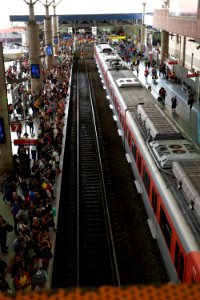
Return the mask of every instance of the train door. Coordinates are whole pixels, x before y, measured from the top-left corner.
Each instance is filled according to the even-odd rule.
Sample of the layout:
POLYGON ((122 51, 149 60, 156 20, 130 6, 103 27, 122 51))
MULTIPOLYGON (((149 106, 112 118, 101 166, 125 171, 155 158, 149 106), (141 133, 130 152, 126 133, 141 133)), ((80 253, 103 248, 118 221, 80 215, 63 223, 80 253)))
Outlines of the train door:
POLYGON ((152 207, 154 211, 155 215, 157 215, 158 200, 158 196, 153 186, 152 191, 152 198, 151 196, 152 202, 152 207))
POLYGON ((138 153, 137 162, 138 170, 141 176, 142 166, 142 158, 139 152, 138 153))
POLYGON ((170 253, 171 251, 172 234, 172 229, 170 225, 164 210, 162 206, 160 208, 160 226, 165 240, 169 250, 170 253))
MULTIPOLYGON (((131 137, 129 129, 129 128, 126 124, 126 138, 129 146, 130 148, 131 142, 131 137)), ((124 116, 123 119, 124 121, 124 116)))
POLYGON ((150 190, 150 179, 149 175, 145 166, 143 166, 143 175, 142 177, 145 188, 148 196, 149 196, 150 190))
POLYGON ((133 156, 136 162, 137 152, 137 148, 134 142, 134 140, 132 140, 132 150, 131 148, 133 156))

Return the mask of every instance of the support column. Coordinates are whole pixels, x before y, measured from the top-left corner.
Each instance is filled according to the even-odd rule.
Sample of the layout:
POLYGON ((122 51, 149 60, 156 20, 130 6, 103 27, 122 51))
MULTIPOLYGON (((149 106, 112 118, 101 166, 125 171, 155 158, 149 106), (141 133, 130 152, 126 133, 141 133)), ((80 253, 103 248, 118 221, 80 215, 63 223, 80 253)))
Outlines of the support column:
POLYGON ((143 10, 142 17, 141 32, 140 36, 141 38, 140 51, 142 52, 146 52, 146 39, 145 41, 146 35, 145 20, 145 14, 146 0, 142 0, 143 10))
POLYGON ((46 67, 48 70, 52 69, 53 65, 53 55, 52 36, 52 27, 51 18, 49 15, 49 6, 56 0, 53 0, 50 2, 47 0, 40 1, 42 0, 39 1, 44 5, 45 9, 44 28, 45 47, 45 51, 46 57, 45 59, 46 67))
POLYGON ((63 0, 61 0, 56 3, 56 2, 57 1, 53 0, 53 5, 52 3, 53 9, 52 23, 53 33, 52 42, 54 49, 53 53, 56 55, 58 54, 59 40, 60 36, 59 25, 59 18, 56 14, 56 9, 57 5, 63 0))
POLYGON ((52 21, 53 35, 52 41, 53 47, 53 52, 56 56, 58 53, 58 48, 60 35, 59 28, 59 19, 57 15, 56 17, 55 13, 52 17, 52 21))
POLYGON ((34 12, 34 5, 40 0, 35 0, 33 3, 33 0, 24 0, 29 7, 29 12, 28 33, 28 38, 29 52, 29 56, 31 67, 34 67, 35 71, 34 77, 32 73, 31 80, 31 92, 35 92, 37 94, 42 90, 43 86, 43 81, 41 69, 40 50, 39 28, 39 27, 36 22, 34 12))
POLYGON ((168 57, 169 47, 169 34, 168 32, 163 30, 161 33, 161 61, 162 61, 166 58, 164 57, 168 57))
POLYGON ((11 171, 13 168, 13 161, 12 146, 11 142, 10 125, 9 117, 8 112, 8 108, 7 91, 5 79, 5 70, 4 66, 3 49, 1 41, 0 44, 0 119, 0 128, 1 126, 0 133, 0 177, 4 171, 11 171), (3 136, 4 135, 2 135, 5 131, 5 142, 3 136), (2 132, 3 126, 4 124, 4 132, 2 132))
POLYGON ((182 56, 182 66, 185 67, 185 61, 186 47, 186 36, 183 36, 183 41, 182 56))
POLYGON ((48 70, 52 69, 53 65, 53 56, 52 39, 52 34, 51 17, 49 16, 45 16, 44 23, 44 29, 45 45, 46 49, 52 49, 52 53, 48 53, 50 52, 46 51, 46 57, 45 59, 46 63, 46 67, 48 70))
POLYGON ((43 89, 43 82, 41 68, 40 48, 39 33, 39 27, 36 22, 37 21, 33 20, 28 22, 28 34, 29 48, 29 52, 30 64, 32 65, 34 64, 39 65, 40 74, 39 78, 32 78, 31 76, 31 92, 35 92, 37 93, 43 89))

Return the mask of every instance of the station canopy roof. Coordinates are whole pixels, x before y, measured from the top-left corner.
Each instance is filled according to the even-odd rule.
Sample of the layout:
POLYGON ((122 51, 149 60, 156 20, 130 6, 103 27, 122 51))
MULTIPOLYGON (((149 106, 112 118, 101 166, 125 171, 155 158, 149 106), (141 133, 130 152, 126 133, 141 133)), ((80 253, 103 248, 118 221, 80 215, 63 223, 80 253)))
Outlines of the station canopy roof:
MULTIPOLYGON (((93 14, 65 15, 58 15, 60 24, 61 23, 66 23, 74 21, 89 21, 94 20, 98 21, 115 20, 125 21, 132 20, 137 20, 142 19, 142 13, 125 13, 123 14, 93 14)), ((29 20, 29 15, 10 15, 10 22, 28 22, 29 20)), ((38 22, 43 22, 45 18, 45 15, 35 15, 35 20, 38 22)), ((152 13, 146 13, 146 15, 152 15, 152 13)))

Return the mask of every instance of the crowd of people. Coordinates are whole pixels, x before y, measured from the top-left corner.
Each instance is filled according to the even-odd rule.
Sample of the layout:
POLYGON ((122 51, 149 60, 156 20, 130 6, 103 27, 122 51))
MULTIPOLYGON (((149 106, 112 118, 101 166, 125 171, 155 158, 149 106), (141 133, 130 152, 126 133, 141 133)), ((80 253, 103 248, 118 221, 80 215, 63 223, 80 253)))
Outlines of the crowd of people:
MULTIPOLYGON (((20 290, 27 291, 45 288, 47 279, 49 262, 53 255, 52 250, 52 232, 57 230, 55 222, 56 210, 56 179, 61 170, 60 161, 63 139, 63 128, 65 125, 63 121, 65 114, 65 106, 69 89, 68 85, 70 80, 73 51, 68 41, 68 47, 63 43, 55 60, 52 70, 45 70, 44 85, 43 90, 36 93, 31 93, 27 86, 20 83, 14 86, 16 91, 14 105, 10 113, 12 119, 16 118, 21 122, 28 122, 22 128, 27 128, 24 133, 17 133, 18 138, 29 138, 29 135, 37 141, 34 146, 19 146, 17 154, 13 155, 14 168, 12 172, 5 172, 1 178, 1 191, 3 194, 3 200, 10 208, 13 220, 11 224, 0 214, 0 245, 1 249, 0 264, 0 292, 7 292, 14 289, 16 291, 20 290), (14 230, 15 236, 12 245, 12 249, 7 248, 7 234, 14 230), (3 256, 9 253, 13 255, 8 263, 3 256), (11 276, 13 285, 14 286, 10 286, 7 276, 11 276), (25 109, 28 119, 24 120, 23 110, 25 109), (25 100, 22 101, 22 94, 25 100), (30 129, 28 134, 27 126, 30 129)), ((12 78, 17 75, 16 69, 9 68, 9 76, 12 78)))
MULTIPOLYGON (((178 79, 172 69, 167 65, 165 61, 161 61, 157 60, 157 62, 153 59, 149 59, 144 57, 144 53, 139 50, 133 40, 129 39, 130 40, 120 40, 117 44, 116 42, 112 45, 115 49, 117 53, 119 53, 123 60, 130 66, 133 71, 136 71, 136 75, 139 76, 140 65, 142 59, 145 67, 144 72, 144 76, 147 85, 148 82, 148 77, 150 76, 153 84, 157 84, 158 78, 163 78, 172 81, 176 83, 181 83, 180 79, 178 79)), ((157 100, 165 107, 165 99, 167 95, 164 86, 159 89, 158 94, 157 100)), ((195 94, 191 91, 189 86, 188 91, 188 101, 187 103, 191 112, 193 106, 195 102, 195 94)), ((178 105, 178 101, 175 95, 171 99, 171 104, 172 112, 176 114, 176 109, 178 105)), ((151 85, 148 85, 148 90, 152 90, 151 85)))

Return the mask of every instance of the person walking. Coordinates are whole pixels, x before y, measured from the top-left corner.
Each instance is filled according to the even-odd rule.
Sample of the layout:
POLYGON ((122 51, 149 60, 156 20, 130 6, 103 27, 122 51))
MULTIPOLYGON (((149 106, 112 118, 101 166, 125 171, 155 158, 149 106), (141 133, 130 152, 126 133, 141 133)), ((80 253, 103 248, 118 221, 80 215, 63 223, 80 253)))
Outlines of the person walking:
POLYGON ((172 112, 176 112, 177 102, 177 97, 175 96, 171 98, 172 112))
POLYGON ((161 98, 163 106, 164 105, 165 105, 166 91, 162 86, 159 91, 159 95, 161 98))
POLYGON ((136 70, 137 78, 139 74, 139 65, 137 65, 136 70))
POLYGON ((194 102, 195 102, 194 95, 193 93, 190 93, 188 101, 188 105, 190 106, 190 112, 191 112, 194 102))
POLYGON ((153 70, 151 71, 152 75, 152 80, 154 84, 158 83, 156 81, 157 77, 158 79, 157 75, 157 71, 155 67, 151 69, 153 70))
POLYGON ((144 73, 145 79, 146 77, 146 83, 147 81, 147 77, 148 79, 149 72, 147 68, 145 68, 144 73))

